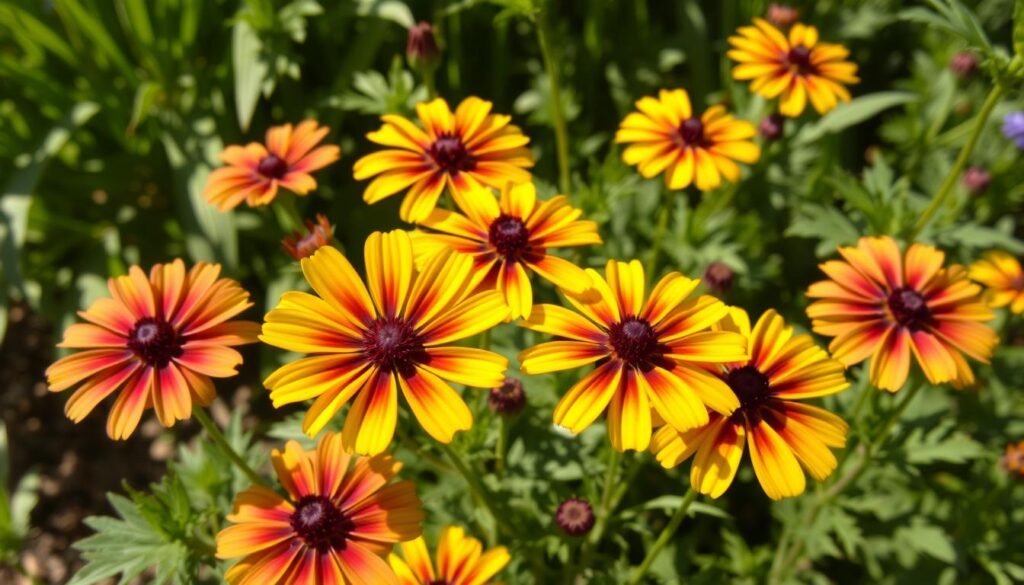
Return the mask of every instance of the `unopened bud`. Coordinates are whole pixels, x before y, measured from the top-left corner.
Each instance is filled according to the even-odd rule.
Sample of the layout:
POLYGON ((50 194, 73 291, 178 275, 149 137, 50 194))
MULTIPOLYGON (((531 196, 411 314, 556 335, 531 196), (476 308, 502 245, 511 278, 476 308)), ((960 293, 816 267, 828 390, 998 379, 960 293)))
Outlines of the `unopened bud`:
POLYGON ((522 411, 526 403, 526 398, 522 382, 516 378, 507 377, 501 386, 490 390, 488 398, 488 405, 491 410, 496 413, 503 416, 511 416, 517 414, 522 411))
POLYGON ((795 23, 799 18, 799 11, 795 8, 788 5, 776 3, 769 4, 767 12, 767 19, 773 24, 779 27, 788 27, 795 23))
POLYGON ((771 142, 776 140, 783 136, 785 125, 785 118, 778 114, 773 114, 763 118, 759 126, 759 130, 761 135, 766 141, 771 142))
POLYGON ((571 536, 581 536, 586 534, 594 527, 595 519, 592 507, 587 500, 579 498, 569 498, 560 504, 556 511, 555 518, 556 523, 561 530, 571 536))
POLYGON ((719 261, 715 261, 710 264, 705 271, 703 278, 704 283, 710 291, 716 294, 721 294, 727 292, 731 289, 733 283, 734 273, 732 269, 724 263, 719 261))
POLYGON ((981 195, 987 190, 991 181, 991 175, 986 169, 976 166, 971 166, 965 172, 963 176, 963 184, 970 194, 975 195, 981 195))
POLYGON ((412 26, 408 31, 407 50, 407 57, 410 67, 416 70, 431 70, 437 67, 440 61, 440 53, 432 25, 428 22, 422 21, 412 26))
POLYGON ((954 54, 950 60, 949 65, 952 72, 959 78, 964 79, 971 77, 977 69, 978 65, 978 57, 973 53, 964 51, 954 54))
POLYGON ((294 259, 298 260, 310 256, 320 248, 331 243, 333 236, 333 228, 325 216, 317 213, 315 222, 308 219, 304 221, 307 233, 303 234, 300 230, 282 239, 282 246, 294 259))

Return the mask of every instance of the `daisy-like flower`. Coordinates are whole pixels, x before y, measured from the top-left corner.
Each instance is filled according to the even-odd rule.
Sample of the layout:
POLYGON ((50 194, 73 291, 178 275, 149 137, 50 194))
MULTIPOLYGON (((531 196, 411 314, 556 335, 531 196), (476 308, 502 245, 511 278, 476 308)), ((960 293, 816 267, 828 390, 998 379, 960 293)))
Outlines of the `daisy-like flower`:
POLYGON ((306 232, 297 231, 282 240, 282 245, 286 252, 296 260, 300 260, 311 255, 321 247, 329 245, 333 238, 334 228, 323 214, 317 214, 315 222, 308 219, 304 221, 306 232))
POLYGON ((1008 307, 1011 312, 1017 314, 1024 312, 1024 272, 1019 261, 1013 256, 1001 251, 991 251, 984 254, 982 258, 971 265, 969 273, 971 278, 987 287, 986 297, 990 306, 995 308, 1008 307))
POLYGON ((305 451, 296 441, 288 441, 283 452, 275 449, 272 453, 273 466, 287 498, 266 487, 252 486, 236 496, 233 513, 226 517, 231 524, 216 536, 216 556, 221 559, 242 558, 224 576, 230 585, 304 585, 314 583, 328 585, 399 585, 399 580, 384 558, 396 543, 410 541, 420 536, 423 515, 413 482, 407 481, 389 483, 403 466, 388 455, 361 457, 344 452, 340 435, 332 433, 322 438, 315 450, 305 451))
POLYGON ((559 195, 549 200, 537 202, 535 186, 531 182, 517 185, 507 184, 498 203, 489 192, 472 193, 468 198, 456 193, 455 200, 463 214, 437 208, 420 225, 425 231, 414 232, 412 236, 418 265, 422 265, 439 252, 450 249, 473 257, 475 273, 485 287, 498 289, 504 296, 511 310, 510 319, 525 317, 530 313, 533 295, 528 272, 535 272, 557 286, 576 293, 581 292, 587 280, 583 270, 572 263, 549 253, 549 248, 600 244, 601 240, 595 222, 578 219, 583 212, 570 206, 565 196, 559 195))
POLYGON ((473 418, 462 398, 446 381, 490 389, 503 383, 507 359, 493 352, 473 348, 448 346, 451 342, 478 334, 505 320, 508 310, 498 291, 473 292, 471 285, 472 258, 451 253, 438 255, 419 271, 415 270, 410 239, 406 232, 372 233, 365 245, 368 290, 347 259, 330 245, 301 260, 302 271, 316 294, 286 292, 277 306, 267 314, 260 339, 272 346, 308 355, 278 369, 264 381, 275 407, 316 398, 303 421, 303 431, 314 437, 345 404, 354 399, 343 428, 345 447, 370 456, 385 451, 391 442, 397 419, 397 398, 400 391, 425 430, 435 439, 448 444, 456 431, 471 429, 473 418))
POLYGON ((852 98, 845 86, 859 82, 856 64, 846 61, 849 51, 841 45, 819 42, 817 28, 797 23, 791 28, 787 37, 773 25, 763 19, 754 18, 754 26, 742 26, 736 35, 729 37, 728 42, 733 48, 726 54, 737 63, 732 76, 737 80, 752 80, 750 90, 767 99, 780 98, 779 112, 788 117, 798 117, 804 110, 808 100, 820 115, 834 109, 839 101, 848 101, 852 98))
POLYGON ((446 101, 440 98, 416 106, 422 129, 401 116, 384 115, 382 128, 367 135, 368 140, 390 148, 366 155, 355 163, 354 174, 356 181, 375 177, 364 193, 364 200, 371 205, 408 188, 400 209, 400 218, 413 224, 429 217, 446 186, 450 192, 467 196, 484 185, 497 189, 503 188, 507 182, 522 183, 532 180, 528 169, 534 165, 532 155, 526 146, 530 140, 518 128, 510 123, 511 117, 491 113, 492 103, 470 96, 460 103, 453 114, 446 101))
POLYGON ((619 451, 647 449, 652 433, 652 412, 678 430, 692 429, 709 422, 707 406, 719 412, 731 412, 740 404, 724 382, 700 367, 708 363, 725 363, 745 359, 745 340, 736 332, 708 330, 728 313, 728 307, 709 295, 686 300, 701 282, 672 273, 663 278, 646 297, 643 266, 636 260, 628 263, 611 260, 606 267, 606 279, 590 268, 586 272, 591 285, 584 295, 565 295, 579 313, 554 305, 535 305, 523 327, 566 339, 543 343, 520 352, 521 370, 528 375, 576 368, 599 361, 599 365, 569 390, 554 409, 554 422, 575 434, 581 432, 607 410, 608 430, 613 447, 619 451))
POLYGON ((849 367, 870 357, 870 381, 877 388, 895 392, 903 386, 908 376, 913 356, 932 385, 951 381, 958 387, 973 385, 974 376, 963 354, 987 364, 998 341, 996 333, 985 322, 994 317, 981 298, 981 287, 971 282, 964 267, 955 264, 943 269, 945 254, 931 246, 915 243, 903 255, 894 239, 887 236, 861 238, 856 247, 838 247, 845 261, 833 260, 819 265, 829 279, 811 285, 806 295, 817 300, 807 308, 815 333, 834 338, 828 348, 833 357, 849 367))
POLYGON ((717 367, 717 374, 729 387, 740 405, 729 413, 711 412, 709 424, 683 433, 669 426, 661 427, 650 447, 663 467, 672 468, 696 454, 691 469, 691 485, 701 493, 717 498, 725 492, 734 479, 746 444, 749 448, 755 473, 766 494, 773 499, 800 495, 805 489, 804 467, 816 480, 824 480, 836 469, 837 461, 831 449, 844 447, 848 428, 842 419, 824 409, 797 401, 834 394, 848 387, 843 364, 833 359, 807 335, 795 335, 774 310, 764 313, 752 329, 747 312, 731 307, 729 316, 715 328, 739 333, 748 340, 750 358, 717 367))
POLYGON ((398 579, 399 585, 485 585, 509 563, 510 555, 503 545, 484 552, 480 541, 466 535, 462 527, 449 526, 442 531, 436 551, 436 565, 432 563, 429 551, 422 537, 400 545, 404 559, 395 554, 391 554, 388 560, 398 579))
POLYGON ((630 113, 622 122, 616 134, 615 142, 629 144, 622 153, 623 161, 630 165, 635 165, 642 176, 649 179, 663 172, 668 189, 680 190, 694 183, 701 192, 716 189, 724 179, 735 184, 740 179, 740 169, 736 162, 752 164, 760 158, 760 148, 750 140, 757 133, 752 123, 736 119, 720 105, 713 106, 699 116, 694 114, 688 94, 685 90, 660 90, 658 98, 644 97, 636 102, 637 112, 630 113))
POLYGON ((139 266, 131 266, 128 275, 108 279, 108 287, 111 297, 100 299, 79 315, 89 323, 73 324, 65 330, 63 340, 57 347, 84 350, 58 360, 47 369, 46 374, 50 391, 62 391, 82 383, 66 403, 65 412, 76 423, 82 421, 103 399, 121 390, 108 416, 107 433, 113 439, 126 439, 133 433, 146 409, 153 408, 164 427, 191 416, 193 402, 204 407, 216 398, 212 378, 233 377, 243 358, 232 346, 254 343, 260 328, 256 322, 230 320, 252 305, 248 293, 234 280, 219 277, 220 265, 200 263, 187 272, 181 259, 153 266, 148 277, 139 266))
POLYGON ((273 201, 281 188, 303 197, 318 186, 311 173, 329 165, 340 158, 340 148, 333 145, 317 146, 329 132, 328 127, 320 127, 314 120, 307 120, 294 127, 290 124, 272 127, 266 132, 266 145, 255 142, 242 146, 235 145, 229 146, 221 153, 220 158, 227 166, 214 170, 210 175, 202 196, 221 211, 233 209, 244 201, 251 207, 264 206, 273 201))

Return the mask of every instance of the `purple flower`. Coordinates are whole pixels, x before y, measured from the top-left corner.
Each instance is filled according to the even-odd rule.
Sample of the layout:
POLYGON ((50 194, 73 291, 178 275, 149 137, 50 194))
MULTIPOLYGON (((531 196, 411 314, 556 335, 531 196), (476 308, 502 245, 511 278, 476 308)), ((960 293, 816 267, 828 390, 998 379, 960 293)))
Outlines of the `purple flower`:
POLYGON ((1018 148, 1024 149, 1024 112, 1019 111, 1008 114, 1004 119, 1002 130, 1004 135, 1015 143, 1018 148))

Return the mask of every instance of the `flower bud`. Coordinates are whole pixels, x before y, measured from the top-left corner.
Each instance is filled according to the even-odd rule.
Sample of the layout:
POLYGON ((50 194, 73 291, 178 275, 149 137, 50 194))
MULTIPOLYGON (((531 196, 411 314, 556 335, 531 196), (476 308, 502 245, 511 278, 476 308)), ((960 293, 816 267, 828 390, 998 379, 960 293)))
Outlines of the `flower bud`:
POLYGON ((1008 444, 1001 462, 1002 467, 1010 474, 1016 475, 1018 477, 1024 477, 1024 440, 1016 444, 1008 444))
POLYGON ((962 79, 966 79, 972 76, 978 68, 978 57, 973 53, 964 51, 954 54, 950 60, 949 65, 952 72, 958 77, 962 79))
POLYGON ((965 172, 962 179, 964 187, 973 195, 981 195, 987 190, 991 181, 991 174, 985 169, 978 166, 971 166, 965 172))
POLYGON ((704 283, 711 292, 715 294, 721 294, 729 291, 732 286, 734 276, 734 272, 729 266, 722 262, 714 261, 707 268, 703 276, 704 283))
POLYGON ((560 504, 555 514, 555 521, 559 528, 568 535, 578 537, 586 534, 594 527, 595 519, 592 507, 587 500, 578 498, 569 498, 560 504))
POLYGON ((299 230, 283 239, 281 243, 287 253, 297 260, 310 256, 320 248, 330 244, 333 238, 333 227, 324 215, 316 214, 316 223, 307 218, 304 222, 308 233, 304 234, 299 230))
POLYGON ((422 21, 412 26, 408 31, 407 50, 407 59, 411 68, 418 71, 431 70, 437 67, 440 62, 440 53, 432 25, 428 22, 422 21))
POLYGON ((759 130, 761 135, 766 141, 771 142, 780 138, 784 133, 785 118, 778 114, 773 114, 762 119, 759 126, 759 130))
POLYGON ((799 11, 795 8, 788 5, 776 3, 769 4, 767 12, 767 19, 773 24, 781 28, 789 27, 799 19, 799 11))
POLYGON ((526 403, 526 398, 522 382, 515 378, 508 377, 501 386, 490 390, 488 398, 488 405, 491 410, 496 413, 503 416, 512 416, 517 414, 522 411, 526 403))

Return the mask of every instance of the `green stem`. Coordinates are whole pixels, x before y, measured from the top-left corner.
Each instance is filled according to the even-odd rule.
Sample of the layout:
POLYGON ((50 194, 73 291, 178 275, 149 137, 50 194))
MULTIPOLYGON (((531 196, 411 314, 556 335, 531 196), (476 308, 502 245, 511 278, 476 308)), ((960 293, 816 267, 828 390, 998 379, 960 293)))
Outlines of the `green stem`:
POLYGON ((444 452, 458 472, 463 476, 469 488, 471 495, 478 505, 486 509, 492 520, 495 533, 491 539, 492 543, 496 542, 497 533, 501 530, 501 526, 494 508, 483 487, 477 478, 463 459, 450 445, 442 443, 438 443, 439 448, 444 452))
POLYGON ((549 80, 551 97, 550 112, 556 139, 556 151, 559 174, 559 186, 561 193, 571 197, 571 175, 569 151, 569 138, 567 124, 563 109, 559 71, 553 55, 550 39, 550 33, 546 11, 543 5, 544 0, 538 0, 539 5, 535 21, 535 26, 543 62, 549 80))
POLYGON ((671 191, 666 191, 666 198, 661 207, 646 267, 648 280, 654 279, 657 273, 656 265, 665 237, 667 233, 669 220, 674 208, 674 204, 676 200, 680 195, 672 193, 671 191))
POLYGON ((422 73, 422 78, 428 94, 428 101, 436 98, 437 94, 435 78, 435 74, 436 68, 432 67, 425 67, 422 73))
POLYGON ((296 196, 289 193, 282 193, 277 199, 277 204, 274 205, 278 222, 282 232, 286 235, 296 231, 301 233, 305 225, 296 205, 296 196))
MULTIPOLYGON (((816 520, 821 510, 848 487, 857 481, 867 469, 870 463, 887 440, 889 435, 909 405, 925 384, 918 384, 906 393, 880 428, 864 448, 856 464, 822 494, 808 509, 799 526, 806 528, 811 526, 816 520)), ((781 541, 772 564, 768 583, 783 583, 789 571, 799 560, 805 545, 805 540, 796 540, 791 550, 786 550, 781 541)))
POLYGON ((612 455, 607 468, 601 495, 601 499, 597 508, 595 525, 581 548, 579 567, 582 571, 591 567, 593 555, 604 534, 610 516, 614 508, 613 501, 615 501, 616 481, 622 457, 622 453, 612 447, 611 451, 612 455))
POLYGON ((209 416, 206 412, 203 407, 197 406, 193 409, 193 414, 197 420, 204 429, 209 437, 218 447, 231 461, 235 466, 247 476, 254 485, 270 488, 269 484, 257 473, 253 470, 245 460, 230 444, 218 426, 209 416))
POLYGON ((974 120, 974 124, 967 141, 961 149, 959 154, 940 187, 925 210, 919 217, 912 230, 908 239, 913 240, 930 222, 938 211, 944 205, 966 166, 970 157, 974 150, 988 120, 992 112, 1006 90, 998 81, 990 92, 974 120))
POLYGON ((696 498, 697 493, 691 485, 672 518, 662 531, 658 538, 649 550, 641 564, 634 572, 628 583, 632 585, 638 585, 660 553, 674 535, 684 519, 689 508, 696 498))
POLYGON ((506 464, 506 455, 508 435, 508 423, 507 416, 499 415, 499 432, 495 448, 495 472, 498 478, 503 478, 506 464))

